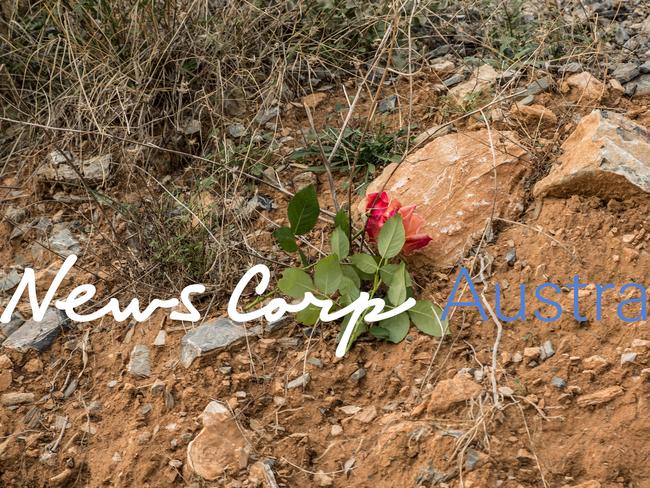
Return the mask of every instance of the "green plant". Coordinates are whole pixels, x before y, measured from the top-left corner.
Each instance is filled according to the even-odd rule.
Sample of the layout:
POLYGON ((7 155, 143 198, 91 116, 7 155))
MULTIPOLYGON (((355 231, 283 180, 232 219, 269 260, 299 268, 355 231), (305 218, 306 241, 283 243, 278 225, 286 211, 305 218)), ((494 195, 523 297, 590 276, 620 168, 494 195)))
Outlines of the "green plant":
MULTIPOLYGON (((332 170, 340 172, 351 172, 354 167, 354 173, 351 177, 361 177, 357 187, 358 194, 363 194, 368 183, 375 173, 377 168, 392 162, 398 162, 401 158, 405 146, 404 131, 400 130, 393 133, 386 132, 382 128, 364 133, 362 130, 354 128, 346 128, 343 133, 342 142, 331 163, 332 170)), ((321 145, 326 157, 330 154, 339 135, 336 129, 329 128, 322 131, 317 137, 320 142, 312 141, 305 147, 294 151, 291 155, 291 159, 310 164, 308 170, 317 173, 326 171, 324 164, 313 164, 322 161, 321 145)))
MULTIPOLYGON (((337 213, 330 237, 330 253, 315 262, 311 263, 296 241, 297 237, 307 235, 316 225, 320 212, 315 188, 310 186, 297 193, 289 204, 288 211, 289 227, 283 227, 275 231, 274 235, 282 249, 290 253, 299 252, 303 267, 291 267, 284 270, 277 286, 283 294, 301 300, 308 291, 320 300, 332 300, 332 311, 340 310, 350 305, 358 299, 363 291, 371 298, 383 298, 387 311, 398 307, 414 295, 413 283, 405 261, 399 258, 408 237, 400 213, 395 213, 382 224, 376 240, 377 254, 368 253, 360 249, 354 252, 358 239, 351 238, 351 228, 348 215, 343 209, 337 213)), ((364 320, 367 310, 354 324, 349 324, 350 316, 346 316, 342 323, 341 335, 348 326, 352 327, 352 334, 346 345, 346 351, 360 335, 367 333, 378 339, 398 343, 405 338, 412 322, 420 331, 433 336, 440 337, 448 333, 448 322, 441 320, 441 309, 430 300, 417 300, 409 310, 375 324, 367 324, 364 320)), ((315 325, 319 319, 319 308, 311 305, 296 315, 297 320, 305 325, 315 325)))

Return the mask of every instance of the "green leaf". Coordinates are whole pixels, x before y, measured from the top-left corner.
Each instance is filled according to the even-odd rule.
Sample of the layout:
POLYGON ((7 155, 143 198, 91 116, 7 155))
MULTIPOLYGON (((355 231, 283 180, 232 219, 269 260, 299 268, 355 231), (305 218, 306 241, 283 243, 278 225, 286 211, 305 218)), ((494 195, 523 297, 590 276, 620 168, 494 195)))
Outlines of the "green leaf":
POLYGON ((384 327, 377 326, 373 326, 369 329, 369 333, 375 337, 376 338, 382 340, 389 340, 390 336, 390 334, 388 330, 383 328, 384 327))
POLYGON ((346 232, 339 227, 337 227, 333 232, 331 238, 331 252, 337 255, 339 259, 343 259, 347 257, 349 253, 349 243, 348 238, 346 232))
POLYGON ((392 284, 392 282, 396 272, 400 269, 400 264, 385 264, 380 270, 380 274, 382 281, 388 285, 392 284))
POLYGON ((311 326, 315 324, 319 320, 320 310, 321 309, 311 304, 296 314, 296 320, 300 323, 304 325, 311 326))
POLYGON ((353 266, 345 264, 341 265, 342 271, 344 276, 352 280, 356 287, 360 288, 361 284, 361 280, 357 272, 353 266))
POLYGON ((331 295, 337 290, 343 275, 337 256, 331 255, 322 259, 315 265, 314 280, 316 287, 322 292, 327 295, 331 295))
POLYGON ((376 261, 374 257, 367 254, 358 254, 352 255, 350 259, 353 265, 361 271, 365 273, 372 274, 376 273, 378 266, 376 261))
POLYGON ((377 241, 380 255, 385 259, 391 258, 399 254, 405 242, 405 232, 400 213, 395 215, 387 220, 380 230, 377 241))
POLYGON ((272 234, 278 242, 281 248, 282 249, 287 252, 296 252, 298 249, 295 236, 291 229, 287 227, 282 227, 275 230, 272 234))
POLYGON ((405 272, 405 266, 402 262, 398 267, 398 271, 394 275, 387 294, 388 299, 392 305, 397 306, 401 305, 406 299, 406 295, 405 272))
POLYGON ((293 298, 303 299, 306 291, 314 291, 314 285, 310 276, 303 270, 299 268, 288 268, 283 271, 282 277, 278 282, 278 288, 285 294, 293 298))
POLYGON ((379 327, 386 330, 388 334, 387 340, 394 343, 399 343, 407 336, 410 325, 409 315, 406 311, 396 316, 379 322, 379 327))
POLYGON ((316 223, 320 212, 320 209, 314 185, 310 185, 296 193, 289 203, 288 208, 288 217, 291 225, 291 229, 295 235, 302 235, 312 230, 316 223))
POLYGON ((357 286, 353 280, 346 276, 342 276, 340 283, 338 288, 342 296, 346 299, 348 303, 351 303, 358 298, 360 293, 359 286, 357 286))
POLYGON ((440 337, 448 333, 448 320, 442 321, 440 318, 442 314, 442 310, 430 301, 426 300, 418 300, 415 305, 408 312, 411 319, 417 328, 421 331, 429 335, 440 337))
POLYGON ((350 227, 348 215, 344 209, 340 209, 336 214, 334 220, 335 226, 341 228, 345 233, 347 235, 350 227))

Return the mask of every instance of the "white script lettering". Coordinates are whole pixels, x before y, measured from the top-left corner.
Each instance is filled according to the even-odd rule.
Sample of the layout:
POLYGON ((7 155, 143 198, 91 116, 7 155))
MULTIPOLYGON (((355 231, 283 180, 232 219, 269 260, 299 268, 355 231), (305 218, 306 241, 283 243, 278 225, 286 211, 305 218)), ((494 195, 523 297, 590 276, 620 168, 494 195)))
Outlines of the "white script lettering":
POLYGON ((335 321, 351 313, 349 322, 344 331, 336 350, 336 356, 341 358, 345 355, 355 325, 365 312, 369 310, 362 319, 367 322, 374 322, 391 318, 412 308, 416 303, 415 299, 410 298, 400 305, 384 313, 385 304, 384 300, 379 298, 369 298, 368 292, 361 292, 358 298, 349 305, 334 312, 330 311, 333 304, 332 300, 324 300, 316 298, 311 292, 305 292, 303 300, 296 304, 290 304, 281 298, 276 298, 260 309, 246 313, 238 313, 237 308, 238 302, 244 290, 254 276, 260 273, 261 277, 260 283, 255 288, 256 295, 262 295, 269 285, 270 273, 268 267, 262 264, 254 266, 244 274, 232 293, 227 309, 229 317, 235 322, 246 322, 263 317, 269 322, 276 321, 283 317, 285 313, 297 313, 304 309, 311 304, 321 309, 319 319, 324 322, 335 321))

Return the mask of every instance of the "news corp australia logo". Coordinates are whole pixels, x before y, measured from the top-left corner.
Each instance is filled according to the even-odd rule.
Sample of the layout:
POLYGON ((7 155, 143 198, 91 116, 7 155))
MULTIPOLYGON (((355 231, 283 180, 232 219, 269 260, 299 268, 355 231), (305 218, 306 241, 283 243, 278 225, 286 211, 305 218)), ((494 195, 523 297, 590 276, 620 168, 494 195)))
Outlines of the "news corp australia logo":
MULTIPOLYGON (((590 285, 582 282, 576 274, 571 282, 561 285, 549 282, 537 285, 530 294, 527 284, 520 284, 518 292, 519 310, 513 315, 507 315, 502 311, 503 290, 499 282, 494 285, 495 296, 493 309, 498 320, 505 322, 512 322, 536 319, 544 323, 555 322, 567 312, 558 300, 564 289, 572 294, 572 306, 570 311, 576 320, 582 322, 588 320, 580 311, 580 291, 589 287, 595 291, 595 321, 603 318, 603 299, 606 294, 617 294, 616 316, 626 324, 647 320, 647 289, 639 283, 629 283, 619 286, 610 283, 590 285), (534 303, 529 302, 531 293, 534 303)), ((320 308, 319 319, 323 322, 339 320, 349 315, 350 319, 337 346, 336 354, 339 358, 345 355, 354 325, 360 319, 370 323, 393 317, 412 308, 416 302, 410 297, 400 305, 386 310, 384 299, 370 298, 368 293, 362 292, 352 304, 334 311, 332 300, 318 299, 308 291, 298 303, 288 303, 282 298, 274 298, 258 309, 244 313, 239 311, 245 308, 240 302, 245 289, 259 276, 258 282, 254 287, 256 295, 263 295, 270 283, 271 273, 265 265, 259 263, 245 273, 233 291, 228 304, 228 315, 234 321, 243 323, 263 318, 269 322, 276 321, 288 314, 296 314, 311 305, 320 308)), ((76 322, 87 322, 97 320, 109 314, 119 323, 132 317, 137 322, 146 321, 157 309, 174 309, 169 316, 171 320, 195 322, 202 318, 192 301, 192 295, 205 293, 205 285, 192 283, 181 291, 179 298, 152 299, 143 310, 135 297, 123 309, 116 298, 112 298, 102 307, 90 313, 80 313, 77 309, 95 299, 96 287, 91 284, 81 284, 73 289, 66 298, 55 300, 54 306, 65 313, 70 320, 76 322), (180 304, 185 308, 186 312, 175 310, 180 304)), ((33 320, 41 321, 65 277, 77 260, 77 256, 71 255, 65 260, 40 303, 37 296, 35 273, 32 268, 25 268, 23 276, 0 318, 0 322, 8 323, 23 295, 27 292, 33 320)), ((468 270, 461 266, 440 318, 446 320, 454 308, 473 310, 485 321, 489 320, 489 316, 468 270), (469 296, 458 297, 461 286, 467 290, 469 296)))

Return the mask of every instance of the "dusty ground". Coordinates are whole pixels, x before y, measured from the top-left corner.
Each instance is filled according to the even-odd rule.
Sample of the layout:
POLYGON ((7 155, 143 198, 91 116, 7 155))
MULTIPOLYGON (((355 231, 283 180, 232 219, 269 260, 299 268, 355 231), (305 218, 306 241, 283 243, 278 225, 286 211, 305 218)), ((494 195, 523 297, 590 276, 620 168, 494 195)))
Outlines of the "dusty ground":
MULTIPOLYGON (((650 427, 646 345, 635 346, 639 356, 631 363, 621 364, 621 354, 631 349, 633 339, 650 340, 649 323, 624 324, 615 317, 616 294, 605 295, 603 320, 595 321, 594 289, 581 292, 581 310, 590 320, 578 323, 572 316, 571 295, 564 291, 561 301, 566 311, 560 320, 548 325, 535 320, 505 324, 499 351, 498 386, 510 388, 498 409, 493 403, 489 369, 495 336, 494 323, 481 321, 476 313, 457 311, 451 322, 452 335, 441 343, 414 331, 402 344, 359 342, 344 360, 333 357, 337 328, 330 325, 308 332, 289 320, 285 327, 196 362, 187 370, 177 362, 183 329, 160 313, 144 323, 125 325, 107 319, 66 331, 46 353, 7 353, 11 361, 9 381, 0 382, 5 391, 30 391, 39 399, 34 405, 0 409, 0 483, 4 486, 255 486, 255 461, 272 459, 272 469, 280 487, 339 486, 559 487, 564 486, 650 488, 647 441, 650 427), (219 481, 208 483, 192 476, 184 465, 187 445, 202 427, 198 416, 212 399, 229 404, 252 447, 239 466, 219 481), (130 351, 135 343, 150 344, 163 327, 168 333, 166 345, 152 348, 152 374, 140 381, 125 374, 130 351), (472 401, 451 402, 454 391, 462 387, 463 370, 479 379, 484 393, 472 401), (611 387, 623 388, 613 400, 596 406, 580 406, 578 397, 611 387), (523 352, 551 340, 555 355, 532 365, 523 352), (286 382, 308 371, 312 376, 307 388, 286 390, 286 382), (449 399, 448 404, 428 409, 430 398, 449 399), (71 380, 79 382, 66 398, 62 392, 71 380), (552 385, 554 376, 567 382, 563 389, 552 385), (56 441, 55 454, 48 454, 46 445, 56 441), (358 381, 353 374, 362 368, 367 373, 358 381), (70 425, 62 431, 64 416, 70 425), (455 378, 461 383, 440 383, 455 378)), ((496 240, 479 251, 494 259, 488 282, 510 285, 504 293, 504 310, 513 314, 518 308, 517 285, 524 282, 531 289, 545 280, 564 285, 577 273, 585 283, 646 283, 650 264, 650 229, 646 228, 650 196, 621 201, 575 196, 530 203, 518 224, 499 224, 496 240), (505 255, 514 246, 518 258, 512 267, 505 262, 505 255)), ((541 100, 561 117, 557 129, 526 128, 531 146, 536 145, 535 170, 542 174, 553 162, 558 146, 589 107, 576 107, 555 94, 544 94, 541 100)), ((12 226, 6 221, 0 227, 0 261, 34 263, 41 284, 48 283, 61 261, 47 252, 35 258, 27 234, 22 243, 8 242, 12 226)), ((62 222, 74 218, 76 210, 59 203, 30 203, 34 197, 31 186, 7 177, 0 185, 18 188, 7 203, 27 207, 31 218, 45 212, 62 222)), ((457 272, 422 268, 414 274, 424 294, 444 303, 457 272)), ((649 100, 637 100, 615 106, 650 130, 649 100)), ((259 217, 259 243, 269 242, 267 218, 280 222, 285 212, 283 197, 270 191, 280 207, 259 217)), ((75 269, 63 290, 94 279, 91 274, 75 269)), ((110 269, 97 262, 87 262, 88 271, 108 273, 108 285, 99 287, 100 294, 111 290, 110 269)), ((338 100, 335 95, 320 111, 316 123, 323 124, 338 100)), ((436 80, 423 80, 416 87, 416 100, 426 100, 426 87, 436 80)), ((416 104, 415 115, 426 123, 427 103, 416 104)), ((387 126, 400 126, 401 113, 384 119, 387 126)), ((226 303, 218 303, 210 315, 222 313, 226 303)), ((460 124, 459 130, 472 130, 472 121, 460 124)), ((486 296, 494 304, 492 286, 486 296)))

